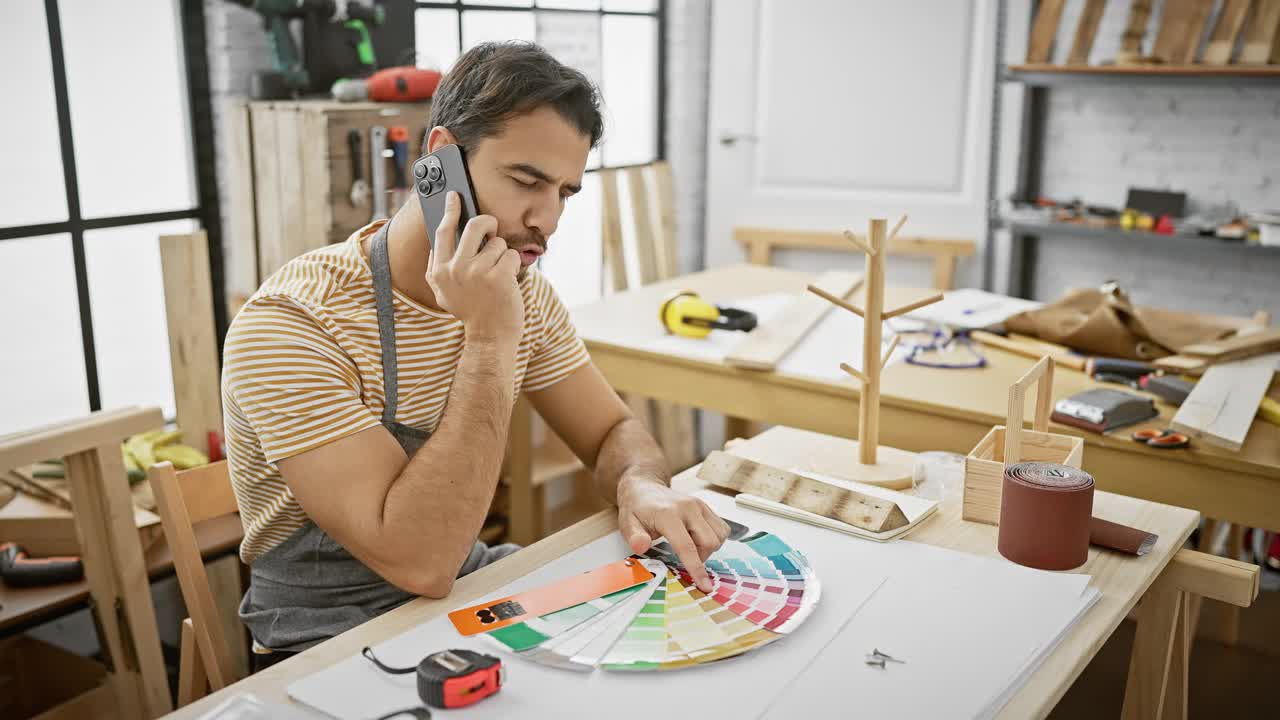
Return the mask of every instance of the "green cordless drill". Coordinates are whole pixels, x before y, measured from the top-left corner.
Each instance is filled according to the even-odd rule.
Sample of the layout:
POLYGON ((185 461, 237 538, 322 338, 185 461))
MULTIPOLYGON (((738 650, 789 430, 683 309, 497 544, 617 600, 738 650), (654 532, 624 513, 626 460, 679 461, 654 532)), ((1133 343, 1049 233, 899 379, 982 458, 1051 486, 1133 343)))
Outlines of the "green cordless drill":
POLYGON ((228 0, 260 15, 270 43, 275 69, 258 73, 251 79, 251 95, 256 99, 283 99, 310 93, 326 92, 338 78, 366 77, 377 70, 369 28, 383 23, 385 15, 382 7, 349 0, 228 0), (290 30, 290 22, 298 19, 304 20, 305 58, 299 53, 290 30))

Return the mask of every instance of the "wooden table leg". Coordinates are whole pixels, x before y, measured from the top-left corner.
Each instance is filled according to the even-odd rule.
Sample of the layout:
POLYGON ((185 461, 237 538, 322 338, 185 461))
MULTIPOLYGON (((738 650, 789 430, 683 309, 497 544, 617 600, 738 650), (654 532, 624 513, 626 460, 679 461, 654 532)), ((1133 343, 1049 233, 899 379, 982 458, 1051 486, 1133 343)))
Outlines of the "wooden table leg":
POLYGON ((510 485, 509 522, 509 533, 511 541, 523 545, 529 545, 542 538, 544 533, 545 513, 544 493, 542 487, 535 486, 533 478, 533 409, 526 396, 521 395, 513 410, 507 448, 507 472, 510 485))
MULTIPOLYGON (((1129 669, 1122 715, 1123 720, 1148 720, 1162 717, 1166 703, 1172 707, 1180 703, 1168 703, 1168 697, 1185 697, 1185 662, 1181 674, 1171 673, 1175 645, 1187 646, 1187 639, 1178 637, 1180 629, 1186 631, 1185 623, 1178 623, 1179 616, 1184 616, 1185 594, 1170 582, 1158 578, 1144 597, 1139 607, 1136 631, 1129 669)), ((1179 704, 1185 708, 1185 699, 1179 704)))
POLYGON ((66 464, 84 567, 100 632, 100 641, 110 660, 120 718, 154 718, 171 711, 172 706, 146 567, 134 520, 134 510, 119 445, 113 444, 67 455, 66 464))

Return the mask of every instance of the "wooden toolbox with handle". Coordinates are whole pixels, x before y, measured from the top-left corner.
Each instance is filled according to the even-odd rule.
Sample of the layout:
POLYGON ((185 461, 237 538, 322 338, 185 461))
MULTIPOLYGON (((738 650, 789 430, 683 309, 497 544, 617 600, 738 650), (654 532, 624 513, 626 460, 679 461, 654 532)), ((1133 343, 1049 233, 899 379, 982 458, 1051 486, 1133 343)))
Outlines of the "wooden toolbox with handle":
POLYGON ((1007 425, 994 426, 965 458, 962 517, 966 520, 998 525, 1005 465, 1025 461, 1052 462, 1081 468, 1084 443, 1082 438, 1047 432, 1051 409, 1054 360, 1047 355, 1009 388, 1007 425), (1037 385, 1037 398, 1033 429, 1029 431, 1023 428, 1024 403, 1027 392, 1032 385, 1037 385))

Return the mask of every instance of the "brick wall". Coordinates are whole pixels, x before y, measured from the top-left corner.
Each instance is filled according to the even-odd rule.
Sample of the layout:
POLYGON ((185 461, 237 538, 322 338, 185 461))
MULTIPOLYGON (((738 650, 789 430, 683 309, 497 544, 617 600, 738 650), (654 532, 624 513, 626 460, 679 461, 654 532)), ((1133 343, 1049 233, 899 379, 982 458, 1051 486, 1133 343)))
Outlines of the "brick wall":
MULTIPOLYGON (((1049 97, 1042 180, 1042 194, 1057 198, 1079 197, 1102 204, 1123 205, 1128 186, 1186 191, 1191 212, 1231 203, 1245 211, 1280 209, 1280 88, 1208 87, 1127 87, 1118 85, 1051 89, 1049 97)), ((1225 246, 1206 240, 1204 248, 1176 254, 1153 252, 1150 242, 1135 246, 1112 245, 1095 241, 1042 241, 1034 279, 1037 299, 1055 299, 1068 287, 1094 285, 1107 277, 1120 281, 1139 303, 1238 314, 1267 308, 1280 317, 1280 253, 1225 246)), ((1129 3, 1109 2, 1100 25, 1090 60, 1094 64, 1116 57, 1129 3)), ((1083 2, 1068 2, 1059 27, 1054 59, 1064 60, 1083 2)), ((1148 47, 1155 35, 1160 9, 1156 7, 1147 39, 1148 47)))

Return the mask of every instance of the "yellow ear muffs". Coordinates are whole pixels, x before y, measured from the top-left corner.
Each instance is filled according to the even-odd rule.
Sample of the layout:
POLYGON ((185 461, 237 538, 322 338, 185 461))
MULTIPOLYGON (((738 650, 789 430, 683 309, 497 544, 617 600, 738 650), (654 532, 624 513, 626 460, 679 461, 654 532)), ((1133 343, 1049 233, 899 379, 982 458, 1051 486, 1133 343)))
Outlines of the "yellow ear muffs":
POLYGON ((660 320, 669 333, 692 338, 706 338, 712 329, 751 331, 756 325, 756 318, 754 314, 740 309, 719 307, 704 300, 692 291, 682 291, 671 296, 664 301, 660 309, 660 320))

